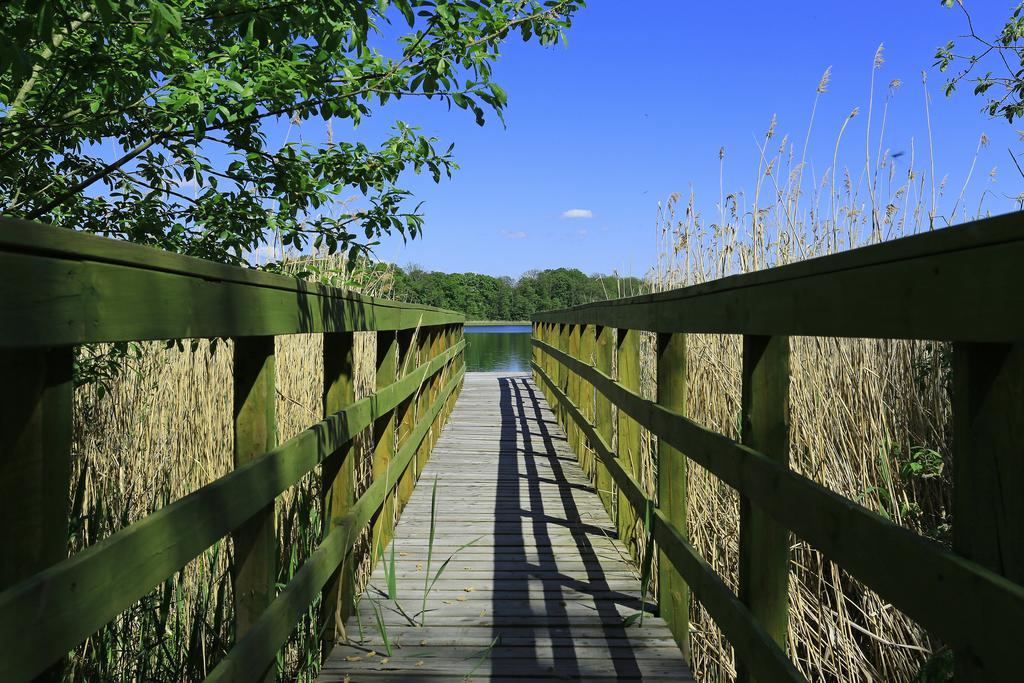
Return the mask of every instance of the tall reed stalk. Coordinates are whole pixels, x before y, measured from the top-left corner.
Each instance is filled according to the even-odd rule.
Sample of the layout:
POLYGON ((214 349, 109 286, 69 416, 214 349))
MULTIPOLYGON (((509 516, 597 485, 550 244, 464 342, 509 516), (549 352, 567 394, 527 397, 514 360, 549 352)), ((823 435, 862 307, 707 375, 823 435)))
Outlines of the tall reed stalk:
MULTIPOLYGON (((887 108, 902 82, 890 81, 876 140, 869 122, 874 110, 875 76, 883 64, 881 47, 872 64, 863 171, 853 173, 839 166, 841 141, 860 109, 855 108, 839 127, 830 166, 819 181, 805 182, 807 148, 819 98, 828 90, 829 70, 818 85, 803 148, 798 154, 787 136, 775 142, 777 123, 774 117, 762 142, 752 206, 746 207, 743 192, 727 193, 723 186, 711 220, 706 220, 694 195, 672 194, 656 215, 658 260, 650 275, 652 290, 666 290, 824 255, 983 216, 988 188, 981 191, 977 209, 969 215, 965 195, 978 157, 986 143, 984 135, 950 215, 938 214, 945 182, 935 177, 930 121, 926 169, 916 169, 912 142, 909 168, 885 147, 887 108)), ((910 529, 948 545, 950 524, 950 448, 949 349, 940 343, 855 339, 792 338, 791 463, 794 470, 910 529)), ((941 645, 907 617, 810 546, 794 537, 791 550, 789 654, 810 681, 913 680, 925 663, 946 656, 941 645)), ((741 387, 741 340, 738 336, 693 334, 688 337, 688 413, 695 421, 734 438, 739 438, 741 387)), ((733 588, 737 587, 739 506, 737 493, 697 465, 691 465, 688 483, 688 532, 695 547, 733 588)), ((695 602, 691 616, 693 665, 698 680, 733 680, 736 670, 733 652, 702 606, 695 602)), ((647 334, 643 349, 643 394, 655 396, 654 337, 647 334)), ((645 435, 644 485, 653 494, 657 475, 650 434, 645 435)), ((629 541, 639 547, 646 541, 640 528, 629 541)), ((724 147, 720 156, 724 176, 724 147)))

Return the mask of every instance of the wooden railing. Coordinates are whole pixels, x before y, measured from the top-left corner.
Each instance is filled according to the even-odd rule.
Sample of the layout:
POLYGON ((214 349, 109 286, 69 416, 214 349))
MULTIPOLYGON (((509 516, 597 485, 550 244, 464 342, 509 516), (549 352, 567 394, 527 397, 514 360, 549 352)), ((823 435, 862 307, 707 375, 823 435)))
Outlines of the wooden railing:
POLYGON ((126 243, 29 223, 0 221, 0 496, 2 552, 0 571, 0 681, 23 681, 35 677, 226 534, 234 540, 235 644, 208 680, 263 680, 280 649, 316 596, 322 594, 324 647, 332 646, 339 623, 351 607, 354 582, 351 552, 359 533, 376 518, 387 540, 392 516, 378 514, 392 495, 404 504, 454 403, 464 373, 461 314, 378 299, 263 272, 226 266, 126 243), (234 471, 69 558, 68 519, 72 416, 73 345, 202 337, 234 339, 234 471), (323 420, 282 444, 276 445, 274 336, 298 333, 324 333, 323 420), (325 531, 321 543, 275 598, 276 548, 274 500, 318 465, 323 479, 325 531), (377 332, 377 390, 373 396, 354 400, 354 332, 377 332), (374 428, 373 483, 356 499, 352 439, 373 424, 374 428))
POLYGON ((647 516, 659 551, 660 609, 685 652, 688 640, 689 590, 700 600, 733 646, 742 676, 764 681, 804 680, 786 654, 790 531, 811 544, 954 649, 958 681, 1019 680, 1020 630, 1024 617, 1024 331, 1024 217, 1016 214, 674 291, 575 307, 534 316, 534 372, 581 459, 596 453, 596 483, 610 512, 612 483, 617 487, 620 532, 647 516), (953 346, 953 547, 950 551, 789 470, 789 335, 946 340, 953 346), (742 334, 742 437, 737 443, 686 418, 686 333, 742 334), (740 494, 739 591, 734 593, 686 539, 685 462, 695 461, 740 494), (640 396, 638 330, 657 333, 657 400, 640 396), (657 438, 657 493, 651 500, 637 481, 641 427, 657 438))

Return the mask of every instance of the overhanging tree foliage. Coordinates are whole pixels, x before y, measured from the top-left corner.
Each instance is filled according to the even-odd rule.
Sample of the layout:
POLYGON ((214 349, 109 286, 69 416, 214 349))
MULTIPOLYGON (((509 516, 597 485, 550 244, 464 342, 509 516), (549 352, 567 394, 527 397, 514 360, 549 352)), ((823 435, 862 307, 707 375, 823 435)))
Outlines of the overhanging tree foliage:
POLYGON ((968 80, 974 83, 974 94, 988 98, 984 109, 991 117, 1003 117, 1010 123, 1024 115, 1024 3, 1019 3, 1006 21, 999 34, 991 38, 978 33, 971 16, 963 0, 940 0, 942 6, 959 9, 964 16, 967 32, 962 37, 967 46, 964 51, 962 42, 959 50, 956 41, 952 40, 937 49, 935 64, 943 73, 954 67, 951 77, 946 81, 945 94, 950 95, 962 81, 968 80))
POLYGON ((380 146, 331 139, 316 145, 269 140, 268 127, 273 121, 345 120, 356 126, 391 100, 411 96, 431 98, 468 111, 483 125, 486 110, 501 116, 507 95, 490 77, 502 41, 512 33, 547 46, 559 41, 583 0, 326 0, 100 0, 96 3, 59 0, 15 0, 0 6, 0 209, 3 215, 35 219, 230 263, 245 264, 249 255, 272 241, 296 250, 310 246, 356 252, 392 230, 413 238, 421 232, 423 215, 400 184, 404 172, 428 172, 437 182, 456 168, 451 149, 400 120, 380 146), (360 198, 355 209, 337 205, 339 194, 355 192, 360 198))

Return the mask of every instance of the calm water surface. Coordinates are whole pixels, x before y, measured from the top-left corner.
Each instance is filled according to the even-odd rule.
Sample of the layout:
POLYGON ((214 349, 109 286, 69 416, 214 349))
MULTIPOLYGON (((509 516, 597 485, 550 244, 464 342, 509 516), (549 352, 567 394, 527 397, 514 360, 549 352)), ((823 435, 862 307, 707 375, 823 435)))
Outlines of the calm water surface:
POLYGON ((466 343, 466 370, 470 372, 478 371, 495 372, 529 372, 531 352, 530 338, 531 326, 476 326, 468 325, 464 328, 466 343))

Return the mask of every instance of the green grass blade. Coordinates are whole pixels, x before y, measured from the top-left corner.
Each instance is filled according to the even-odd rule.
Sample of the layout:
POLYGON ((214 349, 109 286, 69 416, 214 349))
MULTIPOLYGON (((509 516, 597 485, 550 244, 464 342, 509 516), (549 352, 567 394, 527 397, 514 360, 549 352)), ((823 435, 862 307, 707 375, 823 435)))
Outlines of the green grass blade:
POLYGON ((420 627, 425 626, 426 608, 428 597, 430 590, 430 571, 433 547, 435 537, 437 482, 437 476, 435 476, 433 483, 431 498, 431 508, 427 559, 424 583, 424 592, 420 617, 420 627))

